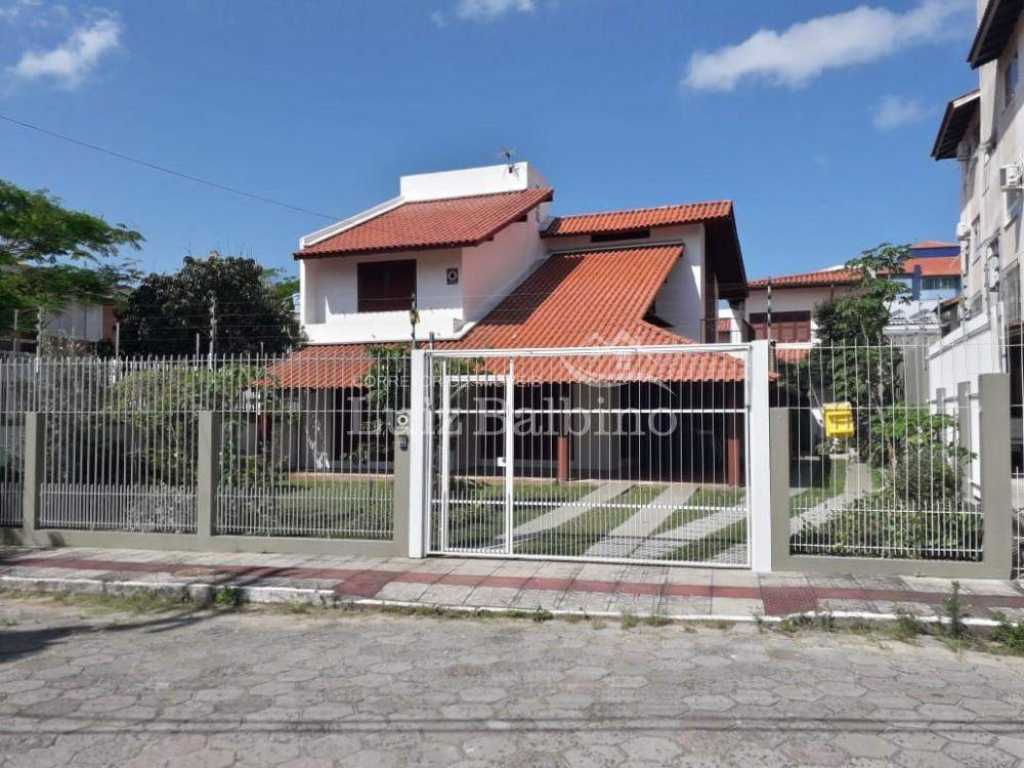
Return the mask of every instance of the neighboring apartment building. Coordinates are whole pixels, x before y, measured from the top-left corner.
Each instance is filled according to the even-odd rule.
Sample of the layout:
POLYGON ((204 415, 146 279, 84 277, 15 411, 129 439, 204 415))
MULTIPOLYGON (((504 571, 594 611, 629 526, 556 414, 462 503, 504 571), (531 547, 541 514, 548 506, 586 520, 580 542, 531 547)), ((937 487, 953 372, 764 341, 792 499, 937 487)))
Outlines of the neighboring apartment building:
POLYGON ((1021 314, 1020 262, 1022 189, 1024 185, 1022 160, 1024 121, 1020 117, 1022 103, 1019 57, 1022 45, 1021 0, 978 0, 978 26, 967 59, 971 68, 978 71, 979 88, 949 101, 931 152, 935 160, 954 159, 960 163, 960 217, 955 229, 962 246, 963 303, 954 337, 943 343, 996 341, 1008 337, 1019 337, 1021 314))

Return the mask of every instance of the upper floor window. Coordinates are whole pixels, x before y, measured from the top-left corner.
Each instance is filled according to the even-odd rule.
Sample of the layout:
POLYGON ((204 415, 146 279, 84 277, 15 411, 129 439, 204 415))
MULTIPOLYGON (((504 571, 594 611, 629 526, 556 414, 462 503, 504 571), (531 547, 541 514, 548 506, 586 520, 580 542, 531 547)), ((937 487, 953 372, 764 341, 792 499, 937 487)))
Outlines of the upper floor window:
POLYGON ((1014 100, 1018 85, 1019 75, 1019 63, 1018 54, 1015 52, 1009 61, 1004 71, 1003 85, 1004 101, 1004 106, 1009 106, 1014 100))
POLYGON ((593 233, 590 238, 593 243, 613 242, 618 241, 640 239, 645 239, 650 237, 650 228, 637 228, 639 229, 605 233, 593 233))
POLYGON ((403 311, 411 309, 416 291, 416 260, 395 260, 397 261, 366 262, 357 264, 357 308, 359 312, 403 311))

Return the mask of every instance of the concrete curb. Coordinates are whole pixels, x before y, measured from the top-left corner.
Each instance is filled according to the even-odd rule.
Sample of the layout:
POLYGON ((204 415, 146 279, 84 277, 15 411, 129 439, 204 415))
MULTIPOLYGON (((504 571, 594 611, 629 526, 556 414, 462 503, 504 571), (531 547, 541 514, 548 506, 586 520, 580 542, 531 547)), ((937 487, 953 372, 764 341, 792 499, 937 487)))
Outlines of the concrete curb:
MULTIPOLYGON (((365 598, 345 598, 331 590, 285 587, 237 586, 228 584, 122 581, 91 579, 0 576, 0 591, 47 594, 130 596, 134 594, 152 594, 204 606, 212 604, 219 593, 231 593, 234 602, 258 605, 291 604, 341 609, 350 608, 386 609, 390 608, 440 610, 468 614, 499 614, 531 617, 541 614, 557 618, 590 618, 620 620, 625 613, 608 611, 544 610, 490 606, 472 606, 365 598)), ((639 621, 653 616, 674 622, 711 623, 779 624, 787 620, 805 618, 810 620, 829 619, 840 621, 895 622, 900 618, 900 614, 848 611, 792 613, 784 616, 693 614, 634 614, 639 621)), ((962 620, 965 626, 990 629, 999 626, 999 621, 968 617, 962 620)), ((948 624, 949 619, 939 616, 915 616, 916 621, 926 624, 948 624)))

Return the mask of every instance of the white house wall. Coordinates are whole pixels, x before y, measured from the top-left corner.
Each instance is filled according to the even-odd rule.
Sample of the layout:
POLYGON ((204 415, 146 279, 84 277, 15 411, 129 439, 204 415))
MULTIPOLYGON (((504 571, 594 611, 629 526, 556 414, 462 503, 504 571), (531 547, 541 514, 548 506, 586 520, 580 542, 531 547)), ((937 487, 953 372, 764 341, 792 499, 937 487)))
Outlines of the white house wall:
MULTIPOLYGON (((850 293, 851 289, 838 285, 834 289, 827 287, 783 288, 773 288, 771 299, 771 309, 773 313, 800 311, 811 311, 811 329, 812 341, 817 337, 817 324, 814 317, 815 310, 819 305, 827 303, 830 299, 850 293)), ((767 289, 751 290, 745 302, 745 312, 748 323, 752 314, 767 313, 769 304, 767 289)))
POLYGON ((417 304, 419 311, 417 338, 425 339, 431 331, 441 338, 451 337, 462 325, 463 311, 460 285, 447 285, 446 274, 448 267, 461 268, 462 256, 460 249, 437 250, 320 258, 304 260, 302 265, 303 309, 305 330, 310 343, 385 342, 407 340, 412 336, 408 311, 374 312, 358 312, 357 264, 407 259, 415 259, 417 263, 417 304))
POLYGON ((463 304, 463 319, 468 322, 475 322, 481 319, 546 257, 547 251, 539 235, 539 228, 547 215, 549 204, 544 203, 529 213, 525 222, 513 223, 499 232, 494 238, 475 247, 463 249, 460 279, 463 304))

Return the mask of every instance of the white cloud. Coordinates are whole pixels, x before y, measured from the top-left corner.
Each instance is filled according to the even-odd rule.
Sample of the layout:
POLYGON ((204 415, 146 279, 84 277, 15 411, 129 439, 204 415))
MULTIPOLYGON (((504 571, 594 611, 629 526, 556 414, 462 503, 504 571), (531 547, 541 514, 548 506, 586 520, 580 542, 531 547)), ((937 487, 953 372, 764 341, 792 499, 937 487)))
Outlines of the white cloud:
POLYGON ((484 21, 492 20, 510 12, 529 13, 536 9, 534 0, 459 0, 454 11, 455 15, 461 19, 484 21))
POLYGON ((873 117, 874 126, 881 131, 888 131, 916 121, 925 116, 926 112, 921 103, 915 99, 910 99, 893 95, 887 95, 881 101, 873 117))
POLYGON ((68 87, 75 87, 93 70, 103 56, 119 47, 122 28, 119 22, 112 18, 105 18, 76 27, 66 40, 53 49, 42 51, 27 51, 9 71, 18 78, 27 80, 48 77, 68 87))
POLYGON ((430 15, 432 21, 439 28, 447 26, 450 20, 454 20, 484 22, 493 21, 504 15, 512 13, 532 13, 536 8, 536 0, 457 0, 451 12, 435 11, 430 15))
POLYGON ((699 51, 692 55, 683 84, 695 89, 730 91, 744 78, 762 78, 774 85, 800 87, 827 70, 875 61, 908 46, 948 39, 967 26, 954 27, 951 21, 966 21, 968 11, 974 9, 974 0, 923 0, 917 6, 904 13, 863 5, 846 12, 816 17, 793 25, 781 32, 767 29, 759 30, 741 43, 709 52, 699 51))

